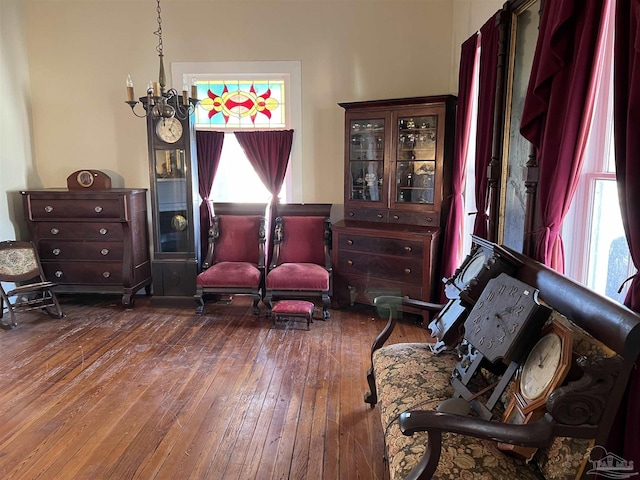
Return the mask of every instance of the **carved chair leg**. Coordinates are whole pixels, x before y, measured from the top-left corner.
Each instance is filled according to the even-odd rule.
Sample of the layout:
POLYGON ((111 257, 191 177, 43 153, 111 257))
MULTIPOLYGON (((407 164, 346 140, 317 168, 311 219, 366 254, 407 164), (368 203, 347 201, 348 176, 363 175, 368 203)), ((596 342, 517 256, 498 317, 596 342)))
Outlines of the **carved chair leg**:
POLYGON ((264 298, 263 302, 267 307, 266 317, 271 317, 271 311, 273 307, 272 300, 273 296, 271 292, 267 291, 264 298))
POLYGON ((327 320, 330 319, 330 313, 328 309, 330 305, 330 299, 329 295, 324 294, 322 295, 323 309, 323 320, 327 320))
POLYGON ((196 310, 196 314, 201 316, 204 312, 205 303, 203 298, 204 294, 204 293, 201 288, 198 288, 196 293, 194 296, 194 301, 195 301, 197 305, 196 310))
POLYGON ((258 315, 260 314, 260 310, 259 309, 258 304, 261 298, 261 295, 258 293, 256 293, 252 295, 253 301, 253 313, 254 315, 258 315))

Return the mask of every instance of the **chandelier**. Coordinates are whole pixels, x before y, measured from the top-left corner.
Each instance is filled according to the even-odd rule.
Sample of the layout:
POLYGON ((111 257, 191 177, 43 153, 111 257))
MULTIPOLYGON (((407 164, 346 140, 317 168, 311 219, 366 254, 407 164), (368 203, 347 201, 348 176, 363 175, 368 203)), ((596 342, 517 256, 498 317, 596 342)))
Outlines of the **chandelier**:
POLYGON ((191 96, 189 97, 186 83, 183 88, 181 96, 175 88, 166 89, 166 79, 163 58, 162 23, 160 1, 157 0, 157 20, 158 28, 154 33, 158 38, 158 44, 156 48, 159 58, 159 76, 157 82, 150 82, 147 88, 146 97, 142 97, 138 100, 135 99, 133 82, 130 75, 127 75, 126 83, 127 97, 126 103, 130 106, 133 114, 140 118, 151 116, 155 118, 170 118, 175 116, 181 119, 187 118, 194 110, 198 102, 195 78, 191 87, 191 96), (142 113, 136 112, 135 107, 141 103, 146 112, 142 113))

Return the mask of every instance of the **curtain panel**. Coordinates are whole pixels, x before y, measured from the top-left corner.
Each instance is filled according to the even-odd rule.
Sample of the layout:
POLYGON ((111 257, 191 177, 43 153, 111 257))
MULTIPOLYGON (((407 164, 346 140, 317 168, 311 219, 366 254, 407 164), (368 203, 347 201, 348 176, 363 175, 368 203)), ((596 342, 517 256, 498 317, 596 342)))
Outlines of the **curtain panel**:
POLYGON ((479 71, 479 82, 478 91, 483 92, 478 99, 475 170, 476 174, 475 195, 477 213, 474 225, 474 234, 483 238, 487 238, 488 232, 488 166, 491 161, 493 140, 498 66, 499 38, 499 32, 498 23, 502 12, 497 12, 480 28, 480 45, 481 49, 479 71))
MULTIPOLYGON (((618 0, 616 6, 616 31, 614 51, 614 124, 616 172, 619 198, 624 228, 634 265, 638 267, 640 260, 640 138, 639 131, 640 121, 640 0, 618 0)), ((626 412, 621 422, 624 426, 624 458, 629 461, 633 461, 636 468, 640 467, 640 384, 640 362, 636 362, 636 370, 632 374, 628 394, 626 412)), ((625 302, 627 306, 636 312, 640 312, 640 280, 637 274, 632 280, 625 302)))
POLYGON ((540 174, 538 193, 541 229, 537 234, 535 258, 560 272, 564 273, 564 252, 560 230, 575 191, 582 158, 579 152, 587 116, 593 104, 590 94, 594 62, 605 0, 557 0, 545 3, 542 15, 529 85, 524 105, 520 131, 537 149, 540 174))
MULTIPOLYGON (((454 161, 452 169, 452 188, 451 199, 443 242, 443 255, 442 276, 447 277, 452 276, 461 260, 463 238, 464 200, 463 196, 466 176, 467 156, 471 125, 472 125, 473 85, 479 36, 477 32, 463 43, 461 49, 458 89, 454 154, 454 161)), ((440 298, 444 301, 444 290, 442 289, 440 298)))
POLYGON ((224 138, 224 133, 213 131, 196 131, 197 162, 198 164, 198 186, 201 199, 199 210, 200 221, 201 255, 202 260, 206 257, 208 246, 208 234, 212 221, 211 203, 209 199, 214 180, 220 160, 224 138))

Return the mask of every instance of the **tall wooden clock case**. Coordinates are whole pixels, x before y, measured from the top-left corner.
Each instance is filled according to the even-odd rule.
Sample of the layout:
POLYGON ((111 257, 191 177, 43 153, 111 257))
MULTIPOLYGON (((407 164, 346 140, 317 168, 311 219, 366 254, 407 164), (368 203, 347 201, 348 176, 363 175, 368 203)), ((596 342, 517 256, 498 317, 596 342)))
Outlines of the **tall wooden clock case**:
MULTIPOLYGON (((177 115, 170 118, 155 118, 151 115, 147 116, 147 128, 150 174, 152 221, 153 225, 153 257, 152 264, 153 286, 153 302, 158 303, 192 302, 196 289, 196 279, 200 263, 198 199, 198 175, 195 137, 194 114, 181 118, 177 115)), ((168 101, 177 111, 179 107, 175 102, 180 98, 175 96, 168 101)))

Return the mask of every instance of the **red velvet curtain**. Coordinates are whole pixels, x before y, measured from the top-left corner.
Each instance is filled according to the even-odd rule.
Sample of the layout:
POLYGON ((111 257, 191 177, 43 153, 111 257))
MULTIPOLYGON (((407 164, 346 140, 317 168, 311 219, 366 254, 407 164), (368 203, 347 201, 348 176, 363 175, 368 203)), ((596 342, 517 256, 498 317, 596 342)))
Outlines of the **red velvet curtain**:
POLYGON ((582 157, 578 154, 585 120, 585 112, 589 107, 589 93, 596 48, 605 0, 556 0, 545 3, 542 16, 530 80, 524 105, 521 132, 537 149, 540 172, 538 191, 540 217, 542 226, 537 238, 535 258, 560 272, 564 272, 564 254, 560 229, 574 193, 582 157))
POLYGON ((201 254, 201 259, 205 258, 208 246, 208 231, 212 221, 212 213, 209 198, 219 163, 224 139, 224 133, 212 131, 196 131, 196 139, 198 170, 198 186, 201 199, 199 210, 200 222, 201 254))
POLYGON ((474 225, 474 234, 483 238, 487 238, 488 230, 488 167, 491 160, 492 151, 496 93, 499 40, 498 20, 500 16, 500 11, 491 17, 480 29, 480 42, 481 48, 478 92, 483 92, 478 99, 475 170, 476 174, 475 195, 477 213, 474 225))
MULTIPOLYGON (((442 273, 445 277, 449 277, 453 274, 461 259, 461 248, 463 241, 463 233, 464 201, 463 195, 466 175, 467 155, 472 118, 472 111, 473 101, 472 97, 475 66, 478 43, 478 35, 474 34, 462 44, 460 61, 454 154, 454 161, 452 169, 452 189, 450 207, 448 215, 443 244, 443 256, 442 273)), ((444 301, 444 289, 441 293, 444 301)))
MULTIPOLYGON (((636 0, 618 0, 616 7, 616 26, 614 58, 614 121, 616 172, 621 211, 627 239, 634 265, 640 265, 640 124, 640 2, 636 0)), ((624 459, 634 462, 636 469, 640 464, 640 362, 636 362, 636 368, 632 375, 627 404, 627 414, 624 420, 625 427, 624 459)), ((632 280, 625 304, 636 312, 640 312, 640 278, 636 275, 632 280)))
POLYGON ((278 203, 278 195, 283 184, 289 160, 293 139, 294 130, 285 130, 283 131, 267 131, 235 132, 236 138, 259 177, 272 195, 272 204, 278 203))

